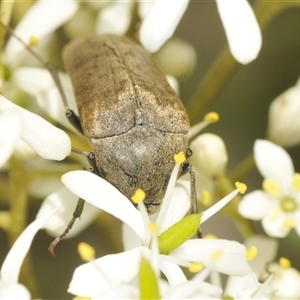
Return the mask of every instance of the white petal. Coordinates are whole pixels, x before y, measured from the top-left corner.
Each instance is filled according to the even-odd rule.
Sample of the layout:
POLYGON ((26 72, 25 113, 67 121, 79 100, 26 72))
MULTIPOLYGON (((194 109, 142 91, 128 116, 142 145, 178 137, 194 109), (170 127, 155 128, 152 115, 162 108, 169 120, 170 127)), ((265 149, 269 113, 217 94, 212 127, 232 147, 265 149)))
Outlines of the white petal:
POLYGON ((299 273, 296 269, 292 268, 288 268, 290 269, 280 271, 278 275, 277 273, 273 278, 272 283, 271 281, 271 286, 275 288, 276 292, 274 298, 275 299, 299 299, 300 297, 300 275, 299 273))
POLYGON ((167 213, 164 219, 162 224, 159 229, 159 234, 163 232, 175 223, 179 221, 185 216, 191 205, 190 192, 191 188, 190 185, 190 181, 182 180, 178 180, 174 189, 171 201, 167 211, 167 213))
POLYGON ((148 51, 152 52, 156 52, 173 34, 185 11, 188 5, 188 1, 176 0, 157 0, 155 4, 150 12, 146 17, 142 23, 140 31, 140 40, 142 44, 148 51))
POLYGON ((217 5, 219 12, 225 31, 229 45, 232 54, 239 63, 246 64, 254 60, 257 56, 261 48, 262 40, 260 29, 250 4, 245 0, 217 0, 217 5))
POLYGON ((164 260, 160 261, 160 268, 166 277, 170 285, 173 286, 177 284, 180 284, 187 281, 187 279, 180 267, 176 264, 166 261, 162 261, 164 260))
POLYGON ((275 219, 267 217, 266 215, 262 220, 262 225, 266 233, 270 236, 275 237, 279 237, 281 238, 287 236, 291 229, 283 224, 285 219, 285 217, 283 213, 277 218, 275 219))
POLYGON ((255 273, 251 273, 244 276, 233 276, 229 277, 227 283, 226 288, 224 294, 232 297, 235 299, 251 299, 251 292, 252 292, 259 288, 261 284, 259 283, 255 273))
POLYGON ((111 34, 124 35, 127 31, 129 27, 131 19, 131 14, 134 2, 125 2, 117 1, 113 2, 102 9, 99 13, 96 22, 96 27, 95 32, 98 34, 111 34))
POLYGON ((21 266, 26 255, 31 245, 33 239, 38 230, 42 228, 47 220, 55 213, 55 210, 52 210, 42 217, 37 219, 30 224, 22 233, 15 242, 4 261, 0 272, 0 276, 4 283, 8 285, 13 284, 17 284, 20 270, 21 266))
POLYGON ((300 82, 296 82, 298 83, 284 92, 280 95, 274 100, 272 102, 269 108, 268 125, 268 131, 267 135, 268 139, 284 147, 291 147, 296 145, 300 143, 300 120, 299 116, 300 112, 300 82))
POLYGON ((245 243, 244 243, 247 249, 248 249, 253 246, 255 246, 256 247, 258 251, 256 256, 253 260, 249 261, 249 264, 252 268, 258 278, 260 278, 260 277, 266 269, 267 263, 268 263, 274 260, 276 256, 278 248, 278 240, 264 236, 265 235, 254 235, 246 239, 245 243))
MULTIPOLYGON (((55 208, 59 209, 59 211, 49 219, 46 223, 44 227, 48 234, 54 237, 58 236, 66 229, 67 225, 71 219, 77 203, 78 197, 71 193, 66 187, 60 190, 51 194, 46 198, 41 207, 36 217, 42 216, 55 208)), ((69 233, 67 234, 66 238, 70 238, 76 235, 90 225, 99 214, 101 211, 94 206, 87 202, 84 204, 84 208, 80 219, 77 219, 69 233)))
MULTIPOLYGON (((52 32, 69 20, 76 12, 80 4, 75 1, 68 2, 66 1, 59 2, 53 1, 40 1, 35 3, 21 20, 15 29, 15 33, 27 44, 31 36, 41 38, 52 32)), ((8 65, 15 66, 20 63, 23 55, 27 51, 22 44, 13 37, 11 37, 5 48, 5 54, 8 65)))
POLYGON ((82 265, 75 269, 72 280, 69 286, 68 292, 77 295, 88 297, 94 297, 102 293, 111 286, 117 287, 120 284, 124 284, 128 283, 138 274, 141 255, 141 250, 143 250, 143 255, 147 254, 150 255, 150 250, 144 247, 140 247, 129 251, 111 255, 108 255, 86 264, 82 265))
POLYGON ((31 299, 30 293, 29 292, 26 287, 20 284, 15 284, 6 286, 2 286, 1 282, 1 278, 0 280, 0 299, 3 300, 7 300, 12 299, 10 300, 17 299, 27 300, 31 299))
POLYGON ((197 137, 190 145, 193 154, 191 158, 191 163, 195 169, 197 169, 202 172, 208 177, 214 179, 224 174, 228 159, 226 148, 224 141, 218 136, 214 134, 210 133, 204 133, 197 137))
POLYGON ((256 190, 245 195, 240 202, 238 207, 238 211, 243 217, 248 218, 254 220, 261 220, 270 210, 273 206, 273 204, 270 198, 266 193, 261 190, 256 190))
POLYGON ((296 223, 295 228, 296 231, 299 236, 300 236, 300 212, 298 209, 294 214, 296 223))
MULTIPOLYGON (((22 67, 17 69, 14 73, 13 80, 17 87, 29 94, 37 98, 37 102, 40 107, 52 118, 56 121, 64 126, 74 132, 78 132, 70 123, 67 118, 65 114, 65 109, 61 97, 55 84, 48 70, 43 68, 22 67)), ((68 104, 71 109, 78 115, 78 111, 70 78, 67 74, 59 72, 59 74, 63 89, 67 98, 68 104)))
POLYGON ((294 169, 292 161, 290 157, 286 151, 281 147, 273 143, 266 140, 256 140, 254 147, 254 155, 256 164, 259 171, 263 177, 269 179, 273 180, 279 184, 283 190, 283 193, 287 193, 289 191, 292 181, 294 173, 294 169))
POLYGON ((201 218, 201 224, 204 222, 216 213, 221 209, 235 197, 239 192, 237 189, 235 190, 223 198, 215 204, 203 212, 203 214, 201 218))
POLYGON ((193 240, 189 240, 170 254, 170 255, 175 257, 193 262, 200 262, 212 269, 225 274, 237 276, 243 276, 252 271, 247 261, 246 256, 246 251, 245 246, 237 242, 233 241, 224 240, 204 239, 193 240), (212 260, 212 255, 216 252, 220 251, 222 253, 220 258, 216 260, 212 260))
POLYGON ((21 133, 21 122, 20 115, 17 110, 13 109, 9 109, 0 112, 0 168, 2 167, 12 154, 14 150, 18 140, 21 133))
POLYGON ((29 145, 42 157, 46 159, 61 160, 70 154, 71 147, 71 143, 69 138, 67 134, 63 131, 57 128, 42 118, 14 104, 5 98, 0 94, 0 110, 11 108, 17 109, 20 114, 22 118, 22 126, 21 139, 29 145))
POLYGON ((79 171, 66 172, 62 177, 62 181, 71 191, 71 192, 95 206, 113 215, 129 225, 143 241, 145 235, 143 221, 140 213, 126 197, 122 194, 113 186, 105 180, 87 171, 79 171))

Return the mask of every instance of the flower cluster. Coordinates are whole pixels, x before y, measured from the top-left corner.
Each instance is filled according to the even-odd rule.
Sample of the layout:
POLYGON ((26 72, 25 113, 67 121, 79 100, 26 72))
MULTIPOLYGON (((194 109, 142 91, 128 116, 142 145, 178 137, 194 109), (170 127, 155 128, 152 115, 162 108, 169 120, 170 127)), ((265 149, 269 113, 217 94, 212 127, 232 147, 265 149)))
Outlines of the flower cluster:
MULTIPOLYGON (((105 212, 121 222, 122 249, 112 249, 110 254, 97 256, 95 248, 83 242, 78 244, 78 252, 85 263, 73 268, 69 286, 63 287, 70 295, 92 299, 294 299, 300 298, 300 275, 289 259, 278 254, 278 238, 287 237, 293 229, 300 236, 300 173, 295 172, 292 159, 284 148, 299 144, 300 129, 298 114, 300 81, 276 98, 270 105, 266 140, 256 139, 254 146, 254 156, 248 157, 246 169, 242 162, 235 172, 229 173, 231 148, 227 151, 224 140, 215 133, 198 133, 207 126, 220 120, 216 112, 206 113, 202 122, 192 125, 188 133, 190 155, 188 173, 182 176, 187 166, 184 152, 174 153, 174 167, 163 199, 157 199, 161 204, 160 210, 149 216, 144 204, 145 192, 138 188, 130 200, 108 181, 90 171, 78 170, 78 166, 89 167, 85 156, 73 158, 71 152, 86 154, 91 148, 66 117, 67 106, 78 115, 74 91, 69 75, 64 72, 56 71, 63 93, 51 71, 47 60, 52 61, 57 46, 56 39, 59 34, 65 40, 88 34, 129 35, 153 55, 164 72, 171 87, 179 94, 180 79, 186 79, 196 66, 197 53, 190 42, 173 36, 179 24, 193 4, 182 0, 127 1, 63 1, 39 1, 33 3, 22 18, 17 22, 18 3, 12 11, 12 4, 1 4, 1 28, 10 34, 6 43, 0 30, 0 46, 4 45, 1 62, 0 129, 0 188, 4 198, 0 194, 0 226, 10 238, 11 248, 3 261, 0 273, 0 299, 30 299, 34 296, 26 283, 19 279, 23 262, 37 232, 41 229, 51 236, 71 238, 78 235, 97 218, 101 219, 105 212), (214 234, 215 229, 203 230, 202 224, 209 220, 217 223, 221 213, 234 223, 242 235, 235 234, 235 238, 214 234), (262 189, 251 191, 244 196, 247 186, 235 180, 255 166, 263 177, 262 189), (18 219, 21 214, 26 221, 27 208, 23 211, 24 198, 28 199, 28 206, 38 198, 42 198, 36 218, 27 227, 18 219), (20 201, 15 191, 19 189, 19 177, 15 180, 14 161, 19 163, 24 182, 29 182, 25 189, 20 188, 21 210, 16 203, 20 201), (70 216, 79 198, 85 202, 82 218, 74 223, 70 216), (264 232, 254 229, 253 221, 261 221, 264 232), (8 25, 11 14, 17 24, 13 31, 8 25), (9 201, 5 198, 8 185, 11 193, 9 201), (68 158, 64 163, 55 163, 68 158)), ((247 0, 215 0, 215 10, 223 26, 230 57, 220 55, 199 86, 201 90, 220 65, 231 68, 230 64, 248 65, 258 57, 262 44, 262 34, 253 9, 247 0)), ((218 90, 231 77, 230 72, 217 80, 214 89, 218 90)))

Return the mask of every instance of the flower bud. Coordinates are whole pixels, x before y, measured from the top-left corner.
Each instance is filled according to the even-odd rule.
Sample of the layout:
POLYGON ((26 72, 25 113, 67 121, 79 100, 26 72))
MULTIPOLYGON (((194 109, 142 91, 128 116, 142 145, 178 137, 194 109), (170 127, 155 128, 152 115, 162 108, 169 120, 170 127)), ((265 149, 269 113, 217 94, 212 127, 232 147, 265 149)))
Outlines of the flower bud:
POLYGON ((191 159, 191 163, 196 170, 202 172, 210 178, 215 179, 223 175, 225 171, 226 166, 228 159, 227 152, 223 140, 218 136, 214 134, 209 133, 205 133, 196 138, 191 144, 190 147, 193 152, 191 159))
POLYGON ((267 138, 271 141, 284 147, 290 147, 294 146, 300 142, 300 117, 299 119, 300 111, 300 81, 299 79, 295 86, 290 88, 276 98, 271 104, 269 110, 269 120, 267 134, 267 138))

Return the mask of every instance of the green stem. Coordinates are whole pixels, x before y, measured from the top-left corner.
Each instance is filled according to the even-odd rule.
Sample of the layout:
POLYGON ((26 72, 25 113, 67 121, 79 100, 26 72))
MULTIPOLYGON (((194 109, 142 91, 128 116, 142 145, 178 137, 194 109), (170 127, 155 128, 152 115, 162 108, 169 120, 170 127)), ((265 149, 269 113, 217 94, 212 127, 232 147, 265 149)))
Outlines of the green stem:
MULTIPOLYGON (((237 70, 240 65, 232 56, 227 45, 225 46, 199 84, 195 93, 188 102, 187 106, 187 110, 189 114, 191 125, 197 123, 207 110, 210 105, 215 102, 222 91, 231 78, 237 70)), ((256 2, 253 8, 258 22, 262 31, 266 29, 266 28, 276 16, 285 10, 300 6, 300 1, 288 1, 282 0, 280 1, 262 1, 256 2)))
POLYGON ((255 154, 251 153, 243 159, 234 169, 230 172, 229 177, 232 183, 233 182, 239 181, 241 180, 251 171, 255 168, 255 164, 254 155, 255 154))
MULTIPOLYGON (((17 238, 18 238, 25 228, 27 224, 27 213, 28 199, 27 195, 28 179, 28 174, 21 161, 15 157, 10 158, 9 186, 10 194, 10 225, 7 231, 11 247, 17 238)), ((27 256, 22 265, 22 270, 20 275, 20 279, 24 284, 30 291, 32 296, 35 297, 38 295, 37 288, 36 279, 33 272, 32 265, 30 262, 30 258, 27 256)))

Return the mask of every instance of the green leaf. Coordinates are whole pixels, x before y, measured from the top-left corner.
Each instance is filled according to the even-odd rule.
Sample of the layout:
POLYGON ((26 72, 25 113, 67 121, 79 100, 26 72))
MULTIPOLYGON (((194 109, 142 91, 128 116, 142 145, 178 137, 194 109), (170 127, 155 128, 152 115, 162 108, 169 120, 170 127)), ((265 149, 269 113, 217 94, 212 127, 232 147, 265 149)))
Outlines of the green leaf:
POLYGON ((168 254, 180 246, 194 235, 200 226, 202 213, 200 214, 194 214, 187 216, 180 221, 176 223, 169 228, 165 231, 159 236, 159 245, 160 253, 166 255, 168 254))
POLYGON ((140 265, 139 280, 140 278, 140 299, 160 299, 159 292, 158 282, 157 277, 148 260, 147 260, 143 257, 142 257, 140 265))

